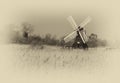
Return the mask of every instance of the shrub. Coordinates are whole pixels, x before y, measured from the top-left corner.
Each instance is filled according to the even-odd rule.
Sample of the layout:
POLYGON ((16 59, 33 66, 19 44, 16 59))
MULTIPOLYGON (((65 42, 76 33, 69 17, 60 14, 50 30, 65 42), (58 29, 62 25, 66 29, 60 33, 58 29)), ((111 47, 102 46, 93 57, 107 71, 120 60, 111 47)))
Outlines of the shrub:
POLYGON ((95 47, 102 46, 106 46, 107 45, 107 41, 103 40, 97 38, 97 35, 92 33, 89 37, 89 38, 87 43, 89 47, 95 47))

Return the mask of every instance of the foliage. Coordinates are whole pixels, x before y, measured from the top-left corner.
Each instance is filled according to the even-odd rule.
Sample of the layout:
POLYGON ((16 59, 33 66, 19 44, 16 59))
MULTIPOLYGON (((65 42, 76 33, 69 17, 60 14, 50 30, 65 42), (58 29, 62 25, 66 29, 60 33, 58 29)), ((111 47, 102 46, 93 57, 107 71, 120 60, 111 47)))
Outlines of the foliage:
POLYGON ((106 40, 98 39, 96 34, 92 33, 89 37, 89 38, 87 43, 89 47, 95 47, 102 46, 106 46, 107 45, 107 41, 106 40))

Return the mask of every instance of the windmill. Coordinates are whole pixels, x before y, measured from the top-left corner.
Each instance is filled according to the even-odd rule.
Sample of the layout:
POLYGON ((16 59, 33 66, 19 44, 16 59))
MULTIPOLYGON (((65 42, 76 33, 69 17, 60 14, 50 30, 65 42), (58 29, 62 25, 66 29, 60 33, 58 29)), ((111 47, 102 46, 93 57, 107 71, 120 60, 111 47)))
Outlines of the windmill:
POLYGON ((74 39, 75 39, 73 44, 72 47, 79 48, 83 47, 81 48, 85 49, 89 48, 88 47, 87 43, 86 43, 88 40, 86 33, 86 32, 85 28, 84 28, 86 24, 88 24, 91 20, 90 16, 89 18, 88 16, 78 27, 72 16, 70 16, 69 15, 68 20, 72 26, 72 27, 74 31, 68 35, 64 38, 65 43, 66 43, 74 39))

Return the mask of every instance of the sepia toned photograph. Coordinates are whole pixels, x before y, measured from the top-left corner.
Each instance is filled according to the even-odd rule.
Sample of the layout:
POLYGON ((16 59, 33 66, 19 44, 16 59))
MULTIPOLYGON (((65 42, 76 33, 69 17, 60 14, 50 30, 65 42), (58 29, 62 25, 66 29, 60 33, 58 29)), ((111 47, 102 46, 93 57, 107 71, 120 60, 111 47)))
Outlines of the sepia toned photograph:
POLYGON ((0 0, 0 83, 120 83, 120 70, 119 72, 120 66, 120 37, 119 39, 120 31, 120 12, 119 7, 120 9, 119 3, 120 1, 114 0, 84 0, 8 0, 0 0))

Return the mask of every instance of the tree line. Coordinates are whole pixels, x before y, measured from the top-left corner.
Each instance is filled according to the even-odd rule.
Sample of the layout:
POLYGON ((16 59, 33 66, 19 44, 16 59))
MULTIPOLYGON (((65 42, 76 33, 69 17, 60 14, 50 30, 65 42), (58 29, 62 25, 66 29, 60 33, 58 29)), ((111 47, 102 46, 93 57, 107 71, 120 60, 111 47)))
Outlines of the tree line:
MULTIPOLYGON (((51 34, 47 34, 43 37, 36 35, 32 34, 31 36, 31 34, 33 31, 33 27, 32 25, 27 23, 22 23, 24 24, 21 24, 22 29, 17 31, 13 31, 12 34, 13 34, 10 39, 11 44, 12 43, 23 44, 38 45, 45 45, 60 46, 70 46, 72 45, 74 41, 71 41, 67 43, 66 44, 63 40, 64 37, 62 37, 58 39, 57 40, 56 36, 52 36, 51 34)), ((100 39, 96 36, 98 35, 93 33, 92 34, 88 36, 88 41, 87 43, 89 47, 94 47, 103 46, 107 46, 107 41, 105 40, 100 39)))

